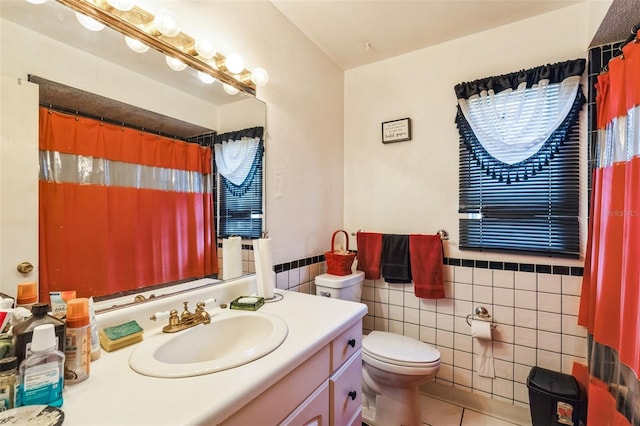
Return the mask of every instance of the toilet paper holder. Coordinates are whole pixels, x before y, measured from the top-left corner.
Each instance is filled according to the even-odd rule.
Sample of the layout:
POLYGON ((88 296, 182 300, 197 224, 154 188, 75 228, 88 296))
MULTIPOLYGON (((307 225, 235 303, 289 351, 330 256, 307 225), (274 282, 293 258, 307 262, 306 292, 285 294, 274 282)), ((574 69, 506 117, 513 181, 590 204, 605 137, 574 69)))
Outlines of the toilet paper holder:
POLYGON ((494 329, 498 326, 491 320, 491 316, 486 308, 482 306, 478 306, 477 308, 476 306, 475 312, 466 316, 466 321, 469 326, 471 326, 471 324, 470 320, 475 317, 477 317, 481 320, 486 321, 490 321, 491 323, 491 329, 494 329))

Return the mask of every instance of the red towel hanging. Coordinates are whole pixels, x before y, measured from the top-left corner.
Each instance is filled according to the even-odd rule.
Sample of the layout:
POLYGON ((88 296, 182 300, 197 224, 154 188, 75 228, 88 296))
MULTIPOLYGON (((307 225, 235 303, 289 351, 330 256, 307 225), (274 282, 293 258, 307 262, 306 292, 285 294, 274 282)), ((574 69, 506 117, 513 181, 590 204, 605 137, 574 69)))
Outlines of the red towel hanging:
POLYGON ((414 284, 414 292, 417 297, 429 299, 436 299, 445 297, 443 273, 443 254, 442 241, 439 235, 422 235, 414 234, 409 236, 409 245, 411 261, 411 271, 414 284))

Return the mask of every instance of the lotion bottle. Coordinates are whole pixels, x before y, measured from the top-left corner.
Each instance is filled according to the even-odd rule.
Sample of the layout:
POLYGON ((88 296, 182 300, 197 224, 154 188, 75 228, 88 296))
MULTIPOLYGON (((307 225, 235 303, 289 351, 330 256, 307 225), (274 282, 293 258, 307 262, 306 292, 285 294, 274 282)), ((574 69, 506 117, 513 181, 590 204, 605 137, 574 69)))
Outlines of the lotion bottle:
POLYGON ((66 327, 65 338, 65 383, 70 384, 82 382, 88 378, 90 373, 91 342, 90 329, 89 302, 87 298, 78 298, 67 301, 66 327))
POLYGON ((63 405, 64 369, 64 353, 58 350, 53 324, 46 324, 35 327, 31 344, 31 353, 20 365, 19 369, 21 381, 20 392, 20 401, 22 405, 50 405, 58 408, 63 405))
POLYGON ((37 286, 36 282, 24 282, 24 283, 18 283, 17 290, 16 307, 24 307, 30 310, 33 304, 38 302, 37 286))

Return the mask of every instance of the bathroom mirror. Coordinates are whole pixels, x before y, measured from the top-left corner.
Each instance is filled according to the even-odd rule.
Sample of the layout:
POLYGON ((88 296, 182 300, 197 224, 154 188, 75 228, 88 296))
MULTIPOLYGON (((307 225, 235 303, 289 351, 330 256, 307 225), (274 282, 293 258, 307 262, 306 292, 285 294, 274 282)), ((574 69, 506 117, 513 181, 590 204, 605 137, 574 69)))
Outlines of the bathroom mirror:
MULTIPOLYGON (((226 94, 219 82, 209 85, 204 84, 197 78, 196 71, 190 68, 177 72, 168 67, 162 54, 152 49, 142 54, 136 53, 128 48, 122 35, 108 28, 95 33, 82 27, 71 10, 59 3, 51 0, 39 5, 29 3, 24 0, 1 0, 0 5, 0 17, 11 25, 3 25, 2 52, 3 72, 9 69, 13 75, 32 75, 31 81, 40 86, 40 97, 47 96, 45 102, 97 116, 118 120, 140 127, 182 137, 190 137, 215 131, 219 133, 266 125, 266 104, 258 99, 242 92, 235 95, 226 94), (130 73, 132 79, 148 78, 154 81, 154 87, 166 88, 166 93, 127 93, 132 101, 122 102, 116 99, 122 96, 115 88, 119 84, 126 87, 126 73, 130 73), (55 40, 58 56, 51 58, 38 51, 41 47, 33 45, 33 41, 41 40, 42 36, 55 40), (110 66, 122 68, 114 79, 104 79, 93 64, 106 60, 110 66), (172 96, 195 100, 193 111, 188 108, 178 108, 165 100, 172 96), (75 50, 97 57, 85 63, 71 58, 75 50), (36 67, 29 67, 37 61, 48 61, 36 67), (110 112, 101 114, 106 108, 110 112)), ((158 296, 188 289, 190 285, 182 283, 176 288, 164 287, 145 292, 158 296)), ((107 300, 102 306, 133 302, 134 295, 107 300)), ((26 196, 37 198, 37 191, 26 196)), ((245 275, 250 273, 250 266, 243 271, 245 275)), ((202 281, 193 285, 204 285, 202 281)))

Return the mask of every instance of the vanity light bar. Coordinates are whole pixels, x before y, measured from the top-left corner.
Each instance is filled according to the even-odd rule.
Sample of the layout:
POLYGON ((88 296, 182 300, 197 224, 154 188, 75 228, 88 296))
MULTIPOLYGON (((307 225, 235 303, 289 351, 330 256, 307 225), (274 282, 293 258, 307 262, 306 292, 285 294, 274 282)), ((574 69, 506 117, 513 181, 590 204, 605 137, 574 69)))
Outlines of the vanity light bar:
POLYGON ((97 1, 98 5, 86 0, 56 0, 60 3, 76 11, 91 17, 126 36, 136 39, 150 46, 161 53, 178 59, 191 67, 214 77, 222 83, 232 86, 241 91, 252 95, 256 95, 256 86, 251 79, 251 72, 244 68, 239 74, 234 75, 228 71, 224 65, 226 58, 218 53, 209 60, 199 58, 195 49, 195 39, 182 32, 173 37, 168 37, 161 34, 154 28, 154 15, 135 5, 130 11, 122 11, 114 8, 105 1, 97 1))

